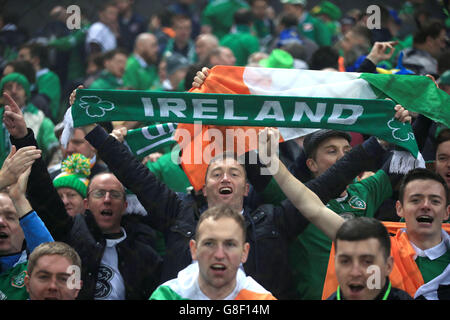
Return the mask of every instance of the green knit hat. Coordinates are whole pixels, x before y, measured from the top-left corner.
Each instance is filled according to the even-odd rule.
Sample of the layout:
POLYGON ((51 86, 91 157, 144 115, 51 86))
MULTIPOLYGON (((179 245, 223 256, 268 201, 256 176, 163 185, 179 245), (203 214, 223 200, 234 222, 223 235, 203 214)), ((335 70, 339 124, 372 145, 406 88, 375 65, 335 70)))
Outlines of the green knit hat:
POLYGON ((292 56, 287 51, 280 49, 273 49, 271 53, 268 58, 262 59, 259 61, 259 65, 263 67, 270 68, 285 68, 289 69, 294 67, 294 60, 292 56))
POLYGON ((58 189, 59 188, 64 187, 73 189, 79 193, 84 199, 87 194, 87 189, 89 181, 88 178, 90 174, 90 160, 81 154, 77 153, 71 155, 62 162, 61 169, 61 173, 54 178, 53 183, 54 187, 58 189))
POLYGON ((8 82, 16 82, 20 84, 24 89, 26 93, 27 98, 29 99, 31 94, 30 89, 30 84, 26 77, 20 73, 14 72, 3 77, 0 82, 0 94, 3 94, 3 89, 4 85, 8 82))

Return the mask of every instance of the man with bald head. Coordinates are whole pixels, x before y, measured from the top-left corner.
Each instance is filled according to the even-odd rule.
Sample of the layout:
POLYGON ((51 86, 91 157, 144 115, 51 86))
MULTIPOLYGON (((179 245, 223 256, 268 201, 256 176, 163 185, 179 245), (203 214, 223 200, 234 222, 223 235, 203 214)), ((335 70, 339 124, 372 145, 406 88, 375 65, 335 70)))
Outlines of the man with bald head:
POLYGON ((215 66, 216 65, 225 65, 234 66, 236 62, 236 59, 231 49, 227 47, 223 46, 218 46, 218 47, 214 49, 210 52, 206 58, 206 62, 205 65, 215 66))
POLYGON ((147 33, 141 33, 136 39, 133 52, 128 59, 125 70, 125 73, 123 77, 124 85, 136 90, 151 90, 156 88, 159 82, 157 62, 158 60, 158 44, 157 39, 153 34, 147 33))
POLYGON ((197 38, 195 44, 195 49, 198 61, 199 62, 204 62, 211 52, 215 49, 219 47, 219 43, 217 37, 212 34, 200 34, 197 38))

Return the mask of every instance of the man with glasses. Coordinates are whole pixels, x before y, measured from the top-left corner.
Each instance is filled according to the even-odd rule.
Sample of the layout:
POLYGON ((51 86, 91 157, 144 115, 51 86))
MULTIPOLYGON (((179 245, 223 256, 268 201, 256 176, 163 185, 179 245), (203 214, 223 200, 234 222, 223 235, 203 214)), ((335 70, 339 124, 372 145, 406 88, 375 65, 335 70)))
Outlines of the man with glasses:
MULTIPOLYGON (((127 205, 125 189, 113 173, 102 172, 92 177, 87 189, 87 194, 84 200, 85 210, 84 214, 78 214, 72 217, 67 212, 55 188, 45 165, 40 158, 32 167, 28 183, 28 195, 33 208, 40 213, 41 218, 53 236, 55 240, 65 242, 76 250, 82 261, 81 281, 83 285, 78 295, 77 299, 116 300, 126 299, 133 300, 146 300, 159 284, 162 260, 158 253, 153 249, 156 237, 154 230, 140 221, 142 216, 128 214, 124 216, 127 205)), ((10 133, 12 144, 19 148, 29 145, 36 145, 36 141, 32 130, 27 128, 21 111, 15 102, 9 97, 5 96, 10 107, 5 114, 4 121, 6 127, 10 133)))

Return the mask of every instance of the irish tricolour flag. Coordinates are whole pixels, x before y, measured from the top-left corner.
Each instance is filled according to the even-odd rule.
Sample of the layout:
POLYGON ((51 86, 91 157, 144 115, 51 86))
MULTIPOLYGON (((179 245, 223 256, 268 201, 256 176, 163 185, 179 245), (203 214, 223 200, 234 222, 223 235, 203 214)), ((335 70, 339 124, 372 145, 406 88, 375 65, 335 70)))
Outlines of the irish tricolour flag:
MULTIPOLYGON (((150 300, 210 300, 200 289, 198 280, 199 276, 199 271, 198 262, 194 261, 193 263, 178 273, 177 278, 168 281, 159 286, 151 295, 150 300)), ((276 300, 269 291, 268 291, 259 284, 250 276, 246 276, 243 270, 239 267, 236 277, 236 285, 234 289, 224 300, 276 300)))
POLYGON ((419 113, 450 127, 450 96, 436 87, 433 81, 423 76, 331 72, 283 69, 215 66, 200 89, 193 89, 189 92, 160 92, 124 90, 78 90, 76 100, 68 117, 75 127, 101 121, 135 120, 161 122, 163 126, 142 129, 127 140, 142 155, 153 150, 149 145, 158 146, 158 139, 164 139, 165 143, 175 140, 182 148, 181 164, 195 189, 199 190, 203 185, 208 159, 218 153, 231 148, 241 153, 256 147, 256 138, 259 129, 268 126, 279 127, 282 141, 305 135, 313 129, 324 128, 358 132, 375 136, 402 147, 417 158, 418 148, 410 124, 402 124, 393 118, 395 103, 401 104, 409 110, 419 113))

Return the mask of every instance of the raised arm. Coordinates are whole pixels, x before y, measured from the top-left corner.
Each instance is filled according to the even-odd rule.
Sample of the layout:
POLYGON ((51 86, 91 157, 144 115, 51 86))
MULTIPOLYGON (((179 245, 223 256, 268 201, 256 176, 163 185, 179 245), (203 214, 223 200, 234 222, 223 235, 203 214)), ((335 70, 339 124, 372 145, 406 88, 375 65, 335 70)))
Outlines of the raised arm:
POLYGON ((9 188, 9 195, 16 209, 17 214, 19 218, 20 225, 24 233, 28 252, 32 252, 36 247, 42 243, 53 241, 53 238, 43 222, 31 206, 26 197, 25 193, 26 193, 28 178, 31 171, 31 163, 25 172, 21 174, 16 183, 9 188))
MULTIPOLYGON (((37 158, 32 165, 27 187, 27 197, 32 207, 37 211, 55 239, 60 240, 65 239, 71 228, 73 221, 66 211, 64 205, 55 189, 45 164, 41 158, 37 158)), ((28 150, 27 148, 36 149, 37 143, 32 130, 27 128, 22 112, 13 99, 8 94, 3 94, 7 103, 4 114, 3 121, 10 134, 10 138, 13 145, 20 151, 21 149, 28 150)))
POLYGON ((165 184, 160 182, 156 176, 144 165, 136 158, 132 155, 128 148, 119 141, 123 141, 123 135, 127 130, 114 130, 111 136, 100 126, 91 127, 83 127, 84 132, 88 134, 84 137, 93 147, 97 149, 99 157, 106 163, 111 171, 121 182, 126 187, 134 193, 148 213, 145 219, 150 226, 161 232, 168 232, 175 221, 176 217, 180 211, 181 202, 175 193, 168 188, 165 184))
POLYGON ((278 148, 279 134, 278 130, 273 128, 267 128, 259 133, 259 145, 258 152, 262 163, 264 163, 279 185, 287 197, 297 209, 301 212, 303 216, 325 233, 330 239, 334 240, 337 231, 344 221, 341 217, 326 207, 315 193, 310 190, 290 173, 279 159, 276 153, 276 149, 278 148))

